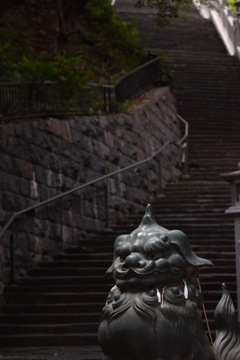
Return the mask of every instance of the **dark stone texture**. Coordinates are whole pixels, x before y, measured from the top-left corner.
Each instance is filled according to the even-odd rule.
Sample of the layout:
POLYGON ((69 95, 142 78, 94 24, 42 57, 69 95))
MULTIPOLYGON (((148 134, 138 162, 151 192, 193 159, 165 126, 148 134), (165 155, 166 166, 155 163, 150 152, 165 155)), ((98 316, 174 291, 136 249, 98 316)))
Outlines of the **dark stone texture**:
MULTIPOLYGON (((168 87, 149 91, 142 100, 136 101, 128 113, 105 116, 89 116, 66 120, 54 119, 13 122, 0 126, 1 152, 0 170, 1 174, 1 226, 5 225, 6 219, 15 212, 57 195, 61 192, 68 190, 129 165, 136 161, 143 160, 159 149, 162 144, 170 139, 178 140, 181 136, 175 108, 175 101, 168 87)), ((25 216, 16 222, 16 236, 18 240, 19 257, 18 267, 25 266, 25 257, 28 252, 38 256, 48 251, 52 253, 60 250, 61 232, 63 237, 63 247, 78 241, 75 234, 83 231, 90 232, 104 227, 105 223, 104 196, 104 183, 98 183, 95 187, 91 187, 78 192, 73 196, 69 204, 68 198, 63 200, 62 226, 60 226, 60 212, 61 200, 56 201, 47 208, 41 208, 32 213, 30 217, 25 216), (22 239, 26 235, 22 245, 19 239, 19 232, 22 239), (31 234, 31 239, 27 241, 27 234, 31 234), (35 251, 34 241, 36 241, 36 255, 35 251)), ((146 164, 139 168, 116 176, 109 180, 109 210, 110 222, 114 223, 125 216, 127 211, 132 209, 136 212, 144 208, 147 200, 146 191, 147 187, 146 170, 146 164)), ((157 175, 157 166, 151 165, 151 190, 152 194, 158 192, 159 187, 156 181, 157 175)), ((177 179, 181 173, 180 164, 180 150, 175 153, 173 172, 173 178, 177 179)), ((163 184, 169 179, 168 170, 163 170, 163 184)), ((28 255, 28 263, 32 257, 28 255)))

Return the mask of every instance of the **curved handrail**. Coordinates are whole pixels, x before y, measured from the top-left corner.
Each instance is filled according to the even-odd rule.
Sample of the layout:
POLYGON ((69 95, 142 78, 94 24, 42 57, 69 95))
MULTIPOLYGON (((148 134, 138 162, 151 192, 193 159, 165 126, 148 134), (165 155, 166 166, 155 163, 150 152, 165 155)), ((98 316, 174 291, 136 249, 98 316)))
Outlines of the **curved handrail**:
MULTIPOLYGON (((177 115, 178 119, 183 123, 185 127, 185 131, 183 136, 178 142, 168 141, 163 145, 162 145, 160 149, 154 153, 149 157, 143 160, 137 162, 121 169, 119 169, 106 175, 100 177, 85 184, 80 185, 62 193, 24 209, 14 213, 3 228, 0 233, 0 239, 10 226, 13 226, 14 220, 19 216, 53 202, 75 192, 83 189, 102 181, 107 180, 115 175, 119 174, 149 162, 162 152, 163 149, 174 144, 178 146, 182 146, 183 150, 182 162, 184 165, 184 171, 188 170, 187 169, 188 153, 188 123, 179 115, 177 115)), ((10 240, 10 277, 11 283, 14 283, 15 276, 14 255, 14 229, 13 229, 10 240)), ((105 220, 108 228, 108 187, 106 182, 105 199, 105 220)), ((149 173, 148 175, 148 191, 149 189, 149 173)))
MULTIPOLYGON (((3 228, 0 233, 0 239, 5 232, 11 225, 15 219, 17 217, 35 209, 41 207, 75 192, 97 183, 105 180, 118 174, 139 166, 145 163, 149 162, 153 159, 166 147, 171 143, 175 142, 167 141, 159 150, 154 153, 149 157, 143 160, 137 162, 121 169, 119 169, 108 174, 88 182, 88 183, 80 185, 62 193, 24 209, 14 213, 3 228)), ((186 145, 184 145, 185 151, 187 151, 187 147, 186 141, 188 137, 188 122, 179 115, 176 116, 184 123, 185 127, 185 131, 183 137, 175 144, 180 145, 185 142, 186 145)), ((184 159, 187 159, 186 155, 184 159)))
POLYGON ((182 117, 178 114, 177 115, 178 119, 184 123, 185 127, 185 131, 183 137, 178 141, 178 145, 181 145, 184 141, 188 139, 189 131, 189 125, 187 121, 182 117))

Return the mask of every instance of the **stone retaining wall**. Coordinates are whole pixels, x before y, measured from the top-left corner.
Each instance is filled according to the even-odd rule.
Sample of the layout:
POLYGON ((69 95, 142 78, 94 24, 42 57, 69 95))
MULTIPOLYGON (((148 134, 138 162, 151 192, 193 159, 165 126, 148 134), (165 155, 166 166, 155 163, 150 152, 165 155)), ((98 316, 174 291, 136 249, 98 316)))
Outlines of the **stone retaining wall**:
MULTIPOLYGON (((0 126, 0 151, 1 155, 0 168, 0 223, 2 228, 13 213, 65 191, 148 157, 162 146, 167 140, 178 141, 181 135, 176 114, 175 101, 168 87, 153 90, 134 103, 130 110, 126 113, 103 116, 76 117, 66 120, 52 118, 13 122, 0 126)), ((103 229, 105 222, 104 191, 105 183, 100 182, 93 186, 62 199, 63 210, 61 212, 61 200, 56 201, 48 206, 31 212, 15 220, 15 256, 17 273, 20 277, 25 267, 36 263, 46 255, 55 253, 66 247, 77 243, 91 232, 103 229)), ((111 224, 133 212, 143 211, 147 203, 151 198, 160 194, 158 161, 154 160, 150 164, 149 200, 147 194, 147 168, 145 164, 133 170, 118 175, 109 179, 109 214, 111 224)), ((166 147, 162 157, 162 179, 163 187, 169 180, 175 180, 180 176, 181 148, 173 146, 173 158, 171 167, 170 151, 166 147)), ((9 246, 12 230, 9 229, 0 241, 1 272, 0 281, 4 282, 8 279, 9 261, 9 246)))

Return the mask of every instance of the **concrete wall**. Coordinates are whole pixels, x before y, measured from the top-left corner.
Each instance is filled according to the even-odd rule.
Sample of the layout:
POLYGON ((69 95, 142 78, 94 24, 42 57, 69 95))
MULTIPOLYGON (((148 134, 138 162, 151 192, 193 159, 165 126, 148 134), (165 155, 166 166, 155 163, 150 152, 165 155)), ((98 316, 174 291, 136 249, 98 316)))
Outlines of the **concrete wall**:
MULTIPOLYGON (((177 141, 181 137, 178 120, 176 115, 175 100, 167 87, 153 90, 134 103, 130 110, 126 113, 104 116, 76 117, 66 120, 61 120, 53 118, 15 121, 8 124, 0 125, 0 152, 1 156, 0 167, 0 223, 2 228, 14 212, 18 211, 84 183, 148 157, 157 150, 168 140, 177 141)), ((17 218, 15 222, 15 254, 17 274, 21 276, 28 264, 35 264, 44 256, 58 252, 64 247, 76 244, 91 232, 103 229, 105 220, 104 197, 104 182, 62 199, 63 211, 59 200, 50 205, 17 218)), ((109 194, 110 222, 114 223, 128 214, 134 212, 143 211, 148 201, 147 194, 147 179, 146 164, 138 168, 111 178, 109 182, 109 194)), ((163 184, 171 180, 176 180, 180 174, 181 148, 173 146, 174 159, 171 172, 170 153, 166 148, 163 154, 162 162, 163 166, 162 172, 163 184)), ((1 268, 0 281, 7 282, 9 271, 9 246, 12 230, 8 229, 0 241, 0 252, 1 268)), ((158 162, 152 161, 150 169, 150 196, 158 196, 160 191, 159 184, 158 162)))

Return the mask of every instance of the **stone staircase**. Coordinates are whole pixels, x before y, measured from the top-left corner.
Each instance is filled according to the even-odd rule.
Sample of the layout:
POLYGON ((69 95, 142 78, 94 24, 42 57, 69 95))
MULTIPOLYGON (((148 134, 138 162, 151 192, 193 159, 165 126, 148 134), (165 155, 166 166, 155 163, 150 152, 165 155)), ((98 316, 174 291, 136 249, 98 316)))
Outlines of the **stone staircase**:
MULTIPOLYGON (((240 66, 237 60, 228 56, 211 24, 194 12, 188 16, 184 15, 179 21, 170 26, 167 40, 167 29, 161 30, 153 26, 154 13, 146 17, 142 11, 125 12, 119 8, 120 16, 137 17, 143 41, 148 45, 168 52, 169 60, 178 80, 178 87, 174 90, 177 100, 178 112, 190 123, 190 145, 189 174, 176 183, 169 184, 162 195, 152 203, 157 223, 169 229, 179 229, 186 233, 194 250, 197 254, 214 262, 214 268, 202 270, 200 274, 206 309, 212 331, 214 331, 213 312, 221 295, 221 283, 225 282, 236 305, 236 285, 233 219, 223 214, 230 204, 230 194, 229 185, 221 179, 220 173, 236 170, 236 165, 240 158, 239 134, 240 128, 239 112, 240 100, 240 66)), ((20 280, 14 285, 5 287, 4 302, 0 307, 0 347, 97 345, 97 330, 100 313, 113 280, 104 277, 105 272, 111 263, 113 242, 117 235, 131 231, 139 225, 143 214, 135 214, 124 223, 112 226, 112 230, 93 235, 88 241, 83 241, 81 247, 70 249, 56 256, 50 261, 41 263, 39 268, 29 270, 27 278, 20 280)), ((130 6, 131 1, 121 1, 121 7, 130 6)))
MULTIPOLYGON (((55 256, 52 261, 42 262, 39 268, 29 270, 27 279, 17 281, 16 285, 6 287, 4 295, 5 304, 1 306, 0 323, 0 347, 43 346, 50 346, 97 345, 97 330, 101 309, 105 303, 107 294, 111 285, 104 279, 104 273, 111 261, 112 246, 100 246, 104 243, 92 240, 87 252, 83 247, 73 248, 55 256)), ((89 242, 83 245, 89 246, 89 242)))

